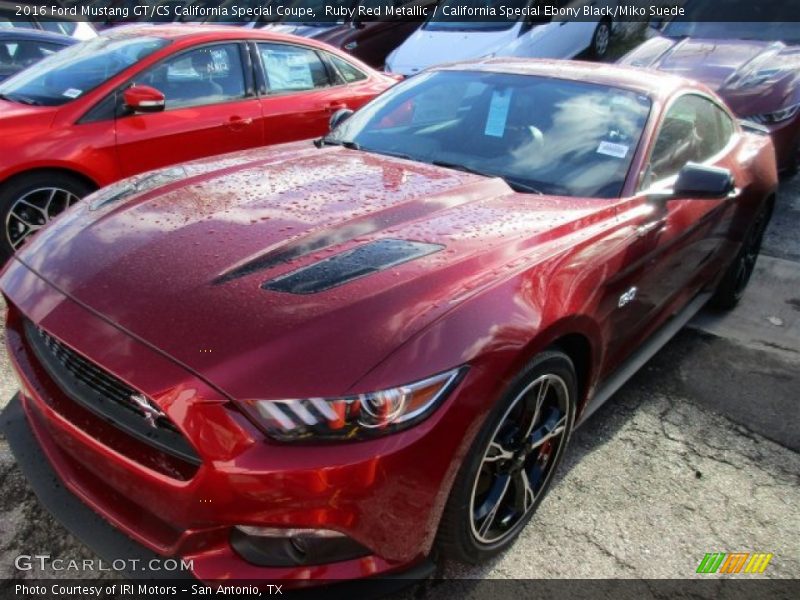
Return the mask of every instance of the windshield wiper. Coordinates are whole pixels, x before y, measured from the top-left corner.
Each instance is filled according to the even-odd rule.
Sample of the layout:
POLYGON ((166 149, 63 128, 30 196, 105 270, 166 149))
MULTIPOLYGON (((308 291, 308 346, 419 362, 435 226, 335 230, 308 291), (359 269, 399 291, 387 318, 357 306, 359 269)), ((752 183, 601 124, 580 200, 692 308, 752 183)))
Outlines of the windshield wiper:
POLYGON ((539 195, 545 194, 541 190, 530 184, 521 180, 507 177, 503 178, 514 191, 531 193, 539 195))
POLYGON ((518 179, 489 172, 477 169, 461 164, 438 160, 430 162, 434 165, 462 171, 490 178, 501 178, 515 191, 532 193, 542 195, 542 191, 527 183, 518 179))
POLYGON ((35 106, 43 105, 34 99, 24 96, 4 94, 0 94, 0 99, 23 104, 35 106))
POLYGON ((461 171, 486 177, 495 178, 500 176, 496 174, 484 171, 458 163, 454 163, 440 160, 434 160, 429 164, 461 171))
POLYGON ((313 143, 317 148, 321 148, 326 145, 335 146, 342 146, 349 149, 358 150, 362 150, 361 146, 357 143, 352 141, 340 141, 332 140, 326 136, 321 138, 315 139, 313 143))

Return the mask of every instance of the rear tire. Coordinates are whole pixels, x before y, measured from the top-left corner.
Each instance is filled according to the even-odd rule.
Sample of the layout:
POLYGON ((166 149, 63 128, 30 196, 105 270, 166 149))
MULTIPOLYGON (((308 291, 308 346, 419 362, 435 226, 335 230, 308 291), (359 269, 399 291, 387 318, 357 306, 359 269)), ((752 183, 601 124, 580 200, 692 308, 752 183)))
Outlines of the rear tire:
POLYGON ((577 377, 573 363, 567 355, 559 351, 547 351, 538 355, 517 375, 500 401, 494 406, 474 441, 457 475, 442 517, 435 545, 437 551, 444 557, 464 562, 477 564, 507 549, 529 521, 548 490, 574 426, 577 392, 577 377))
POLYGON ((772 213, 772 206, 771 201, 760 209, 747 233, 741 249, 721 280, 710 302, 711 306, 719 310, 731 310, 739 303, 750 280, 760 253, 764 235, 772 213))
POLYGON ((11 179, 0 186, 0 221, 4 227, 0 238, 0 264, 4 264, 12 255, 28 241, 33 234, 70 206, 74 204, 93 190, 92 186, 78 177, 67 173, 52 171, 43 171, 35 173, 21 175, 11 179))

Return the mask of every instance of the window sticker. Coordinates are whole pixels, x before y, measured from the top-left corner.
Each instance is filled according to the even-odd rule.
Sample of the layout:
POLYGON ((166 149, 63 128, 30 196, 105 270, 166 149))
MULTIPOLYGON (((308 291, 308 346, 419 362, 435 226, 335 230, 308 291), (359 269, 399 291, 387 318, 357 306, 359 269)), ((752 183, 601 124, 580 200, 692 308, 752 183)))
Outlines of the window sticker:
POLYGON ((269 82, 269 87, 273 90, 299 90, 310 89, 314 88, 311 67, 305 55, 291 52, 282 52, 268 51, 262 53, 269 82))
POLYGON ((606 141, 601 141, 596 151, 599 154, 621 159, 626 157, 629 149, 629 145, 615 143, 606 141))
POLYGON ((490 103, 484 134, 488 136, 499 137, 503 137, 510 106, 512 90, 509 88, 504 91, 494 91, 490 103))
POLYGON ((65 90, 62 95, 69 98, 74 99, 78 97, 82 94, 82 90, 81 90, 74 88, 70 88, 66 90, 65 90))

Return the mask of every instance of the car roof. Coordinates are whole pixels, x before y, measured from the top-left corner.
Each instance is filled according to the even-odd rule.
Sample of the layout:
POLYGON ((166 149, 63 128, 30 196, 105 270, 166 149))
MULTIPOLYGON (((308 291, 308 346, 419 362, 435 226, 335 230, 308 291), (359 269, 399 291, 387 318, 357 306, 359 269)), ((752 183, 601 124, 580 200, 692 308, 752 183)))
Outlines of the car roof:
POLYGON ((46 31, 26 28, 0 28, 0 40, 6 41, 9 40, 18 40, 37 41, 67 45, 71 45, 78 42, 76 39, 63 35, 46 31))
POLYGON ((503 57, 451 63, 432 68, 432 70, 455 70, 493 72, 548 77, 586 82, 622 88, 645 94, 653 98, 667 99, 677 91, 688 87, 704 89, 692 81, 662 72, 639 68, 603 63, 569 60, 558 60, 503 57))
POLYGON ((287 34, 283 34, 267 30, 249 29, 229 25, 211 24, 198 24, 183 23, 177 24, 142 25, 138 24, 126 25, 101 32, 102 37, 122 37, 139 36, 156 37, 173 40, 179 40, 188 38, 202 40, 207 37, 209 41, 229 39, 256 39, 299 42, 319 47, 328 47, 325 45, 308 38, 304 38, 287 34))

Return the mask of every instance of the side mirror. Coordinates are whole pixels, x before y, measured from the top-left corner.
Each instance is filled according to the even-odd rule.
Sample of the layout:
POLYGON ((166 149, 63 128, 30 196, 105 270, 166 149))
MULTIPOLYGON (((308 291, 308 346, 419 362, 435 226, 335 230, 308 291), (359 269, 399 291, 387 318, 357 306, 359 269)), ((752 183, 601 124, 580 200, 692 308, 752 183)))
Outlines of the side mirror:
POLYGON ((123 101, 126 107, 137 113, 151 113, 163 111, 165 107, 165 97, 162 92, 152 87, 144 85, 134 85, 123 91, 123 101))
POLYGON ((329 122, 329 129, 332 131, 342 123, 348 119, 354 112, 354 111, 350 109, 343 108, 334 112, 331 116, 329 122))
POLYGON ((673 188, 673 196, 688 198, 704 198, 713 199, 724 198, 735 189, 735 182, 732 174, 729 169, 701 165, 696 163, 689 162, 680 171, 673 188))

